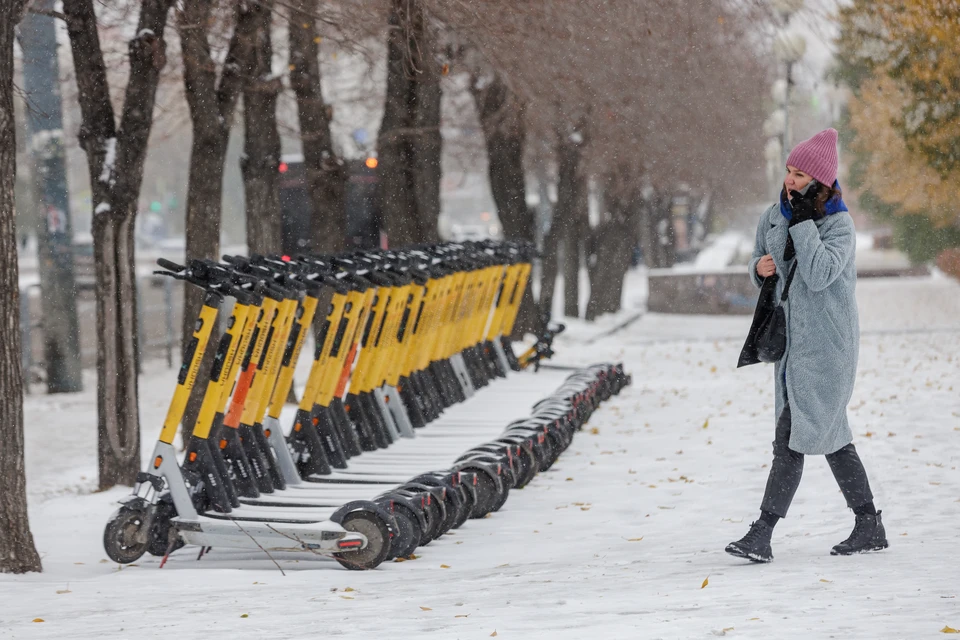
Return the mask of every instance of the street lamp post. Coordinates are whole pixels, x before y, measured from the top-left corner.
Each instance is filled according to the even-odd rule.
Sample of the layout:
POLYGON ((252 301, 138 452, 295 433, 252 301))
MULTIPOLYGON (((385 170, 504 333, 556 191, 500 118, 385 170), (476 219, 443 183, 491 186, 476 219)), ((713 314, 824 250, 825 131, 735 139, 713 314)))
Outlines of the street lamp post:
POLYGON ((804 0, 771 0, 770 6, 779 15, 781 28, 775 39, 773 48, 777 58, 784 62, 785 70, 785 84, 783 92, 783 126, 781 134, 781 153, 784 166, 790 150, 790 126, 789 110, 790 90, 793 84, 792 71, 793 64, 801 58, 805 52, 806 43, 804 37, 798 34, 791 34, 786 31, 791 17, 797 12, 803 8, 804 0))
POLYGON ((793 64, 802 58, 806 47, 806 42, 802 35, 796 34, 782 34, 775 42, 774 50, 778 58, 784 62, 785 70, 785 83, 783 87, 783 115, 782 148, 783 163, 785 164, 787 156, 790 150, 790 94, 793 83, 792 70, 793 64))

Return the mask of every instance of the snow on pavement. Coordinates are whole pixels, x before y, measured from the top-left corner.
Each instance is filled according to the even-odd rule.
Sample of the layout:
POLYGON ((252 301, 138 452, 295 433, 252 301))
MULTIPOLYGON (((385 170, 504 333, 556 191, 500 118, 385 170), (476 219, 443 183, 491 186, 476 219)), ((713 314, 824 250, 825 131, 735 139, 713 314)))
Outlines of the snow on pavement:
MULTIPOLYGON (((27 400, 27 454, 32 526, 47 569, 42 575, 0 576, 0 638, 194 637, 487 638, 704 638, 723 636, 750 638, 939 638, 944 627, 960 628, 960 587, 955 562, 960 510, 960 346, 957 342, 960 286, 944 278, 861 281, 858 290, 863 331, 859 380, 849 411, 857 443, 883 515, 892 548, 882 553, 843 558, 829 556, 830 547, 847 536, 853 521, 822 457, 810 458, 790 516, 776 527, 773 564, 758 567, 727 556, 722 547, 745 533, 762 495, 773 436, 773 393, 770 367, 733 368, 749 318, 645 316, 622 331, 587 345, 587 339, 632 315, 630 310, 592 325, 576 322, 556 341, 557 363, 578 364, 622 358, 634 376, 634 385, 602 407, 556 465, 510 497, 503 509, 418 550, 418 560, 385 564, 375 572, 347 572, 333 562, 290 555, 278 557, 286 577, 263 555, 216 550, 198 563, 192 550, 179 551, 162 571, 152 556, 122 569, 106 560, 100 542, 102 526, 124 489, 90 493, 95 466, 93 395, 27 400)), ((172 383, 170 370, 149 367, 142 383, 145 450, 152 445, 172 383)))

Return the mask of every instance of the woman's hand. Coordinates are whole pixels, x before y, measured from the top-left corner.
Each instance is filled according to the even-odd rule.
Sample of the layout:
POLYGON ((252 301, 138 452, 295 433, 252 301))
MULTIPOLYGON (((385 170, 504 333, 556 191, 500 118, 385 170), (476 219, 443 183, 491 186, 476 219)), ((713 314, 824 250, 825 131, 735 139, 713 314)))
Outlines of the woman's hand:
POLYGON ((756 271, 759 276, 765 278, 775 274, 776 272, 776 266, 771 255, 767 254, 760 259, 757 264, 756 271))

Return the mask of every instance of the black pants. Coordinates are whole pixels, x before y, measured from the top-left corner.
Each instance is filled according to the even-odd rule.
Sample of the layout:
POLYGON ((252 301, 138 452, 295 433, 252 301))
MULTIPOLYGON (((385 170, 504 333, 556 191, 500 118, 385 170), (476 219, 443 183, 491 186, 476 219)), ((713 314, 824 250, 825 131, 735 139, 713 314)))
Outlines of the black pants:
MULTIPOLYGON (((804 455, 790 449, 789 444, 791 429, 791 410, 788 404, 783 410, 777 422, 773 445, 774 459, 770 471, 762 504, 761 509, 781 517, 785 517, 799 485, 803 471, 804 455)), ((854 445, 850 443, 837 451, 825 456, 849 508, 854 509, 872 502, 873 498, 865 471, 854 445)))

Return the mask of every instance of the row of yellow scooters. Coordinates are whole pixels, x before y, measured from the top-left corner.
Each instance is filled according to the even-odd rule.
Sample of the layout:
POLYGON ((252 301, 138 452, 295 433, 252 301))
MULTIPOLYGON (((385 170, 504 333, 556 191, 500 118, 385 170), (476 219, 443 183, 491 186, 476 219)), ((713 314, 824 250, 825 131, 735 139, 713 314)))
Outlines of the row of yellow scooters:
POLYGON ((577 372, 526 421, 510 425, 496 440, 474 446, 479 427, 461 425, 447 437, 410 440, 451 406, 463 402, 493 381, 552 352, 536 345, 518 360, 509 339, 530 274, 531 246, 511 243, 478 242, 358 253, 336 257, 224 257, 222 262, 195 260, 184 266, 160 259, 161 273, 202 289, 203 304, 184 352, 176 388, 157 444, 131 495, 125 497, 105 528, 104 545, 110 559, 131 563, 147 552, 164 559, 186 544, 200 546, 200 558, 214 548, 304 552, 333 558, 349 569, 368 569, 413 550, 466 521, 500 508, 511 488, 522 486, 557 457, 598 402, 630 381, 619 366, 604 365, 577 372), (308 333, 314 335, 312 361, 295 415, 282 415, 308 333), (206 385, 194 425, 181 428, 188 400, 197 382, 206 385), (197 381, 207 351, 213 351, 209 374, 197 381), (183 436, 182 455, 174 444, 178 429, 183 436), (461 443, 469 447, 458 457, 450 451, 461 443), (219 339, 211 339, 219 323, 224 328, 219 339), (232 298, 228 319, 219 318, 232 298), (285 430, 280 418, 291 419, 285 430))

